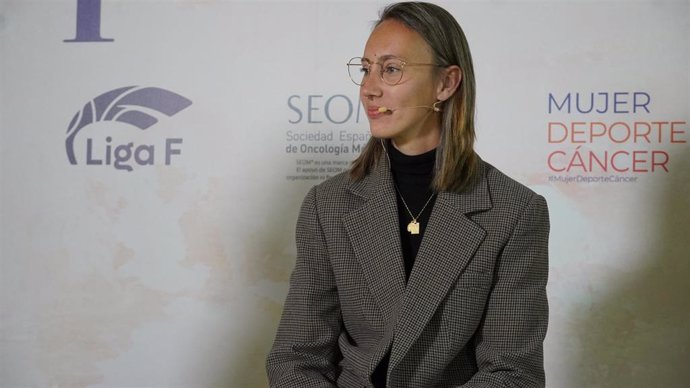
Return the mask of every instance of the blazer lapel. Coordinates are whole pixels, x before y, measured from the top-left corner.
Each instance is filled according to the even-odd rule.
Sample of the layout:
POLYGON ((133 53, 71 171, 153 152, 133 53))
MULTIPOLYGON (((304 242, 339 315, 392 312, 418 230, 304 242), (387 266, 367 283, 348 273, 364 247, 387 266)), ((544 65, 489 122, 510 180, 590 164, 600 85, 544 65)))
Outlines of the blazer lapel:
POLYGON ((393 322, 405 289, 405 277, 401 244, 399 234, 397 207, 394 185, 388 161, 382 157, 373 172, 361 181, 352 183, 349 190, 355 195, 362 197, 365 202, 342 219, 355 255, 361 266, 369 288, 380 308, 384 322, 393 322))
POLYGON ((395 331, 395 338, 392 346, 389 373, 395 368, 422 332, 445 297, 484 239, 486 234, 484 230, 470 219, 466 214, 491 209, 491 202, 483 167, 479 174, 482 180, 471 190, 461 194, 445 192, 439 193, 406 287, 395 331))

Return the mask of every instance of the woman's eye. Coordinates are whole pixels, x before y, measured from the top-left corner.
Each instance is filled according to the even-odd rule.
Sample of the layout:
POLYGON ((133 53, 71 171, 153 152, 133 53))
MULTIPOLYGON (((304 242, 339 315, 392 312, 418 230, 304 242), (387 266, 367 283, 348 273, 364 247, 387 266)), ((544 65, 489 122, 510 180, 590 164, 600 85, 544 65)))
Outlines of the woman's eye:
POLYGON ((397 66, 391 65, 387 65, 384 67, 384 71, 387 73, 391 74, 396 73, 400 71, 400 68, 397 66))

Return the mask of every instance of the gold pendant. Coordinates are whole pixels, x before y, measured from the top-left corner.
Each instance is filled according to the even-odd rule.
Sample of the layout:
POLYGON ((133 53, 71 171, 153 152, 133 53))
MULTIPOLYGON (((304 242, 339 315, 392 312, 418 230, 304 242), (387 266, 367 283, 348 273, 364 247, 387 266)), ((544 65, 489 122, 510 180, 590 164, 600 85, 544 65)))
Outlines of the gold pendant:
POLYGON ((417 221, 413 219, 408 225, 407 227, 407 231, 412 234, 415 235, 419 234, 420 226, 420 225, 417 221))

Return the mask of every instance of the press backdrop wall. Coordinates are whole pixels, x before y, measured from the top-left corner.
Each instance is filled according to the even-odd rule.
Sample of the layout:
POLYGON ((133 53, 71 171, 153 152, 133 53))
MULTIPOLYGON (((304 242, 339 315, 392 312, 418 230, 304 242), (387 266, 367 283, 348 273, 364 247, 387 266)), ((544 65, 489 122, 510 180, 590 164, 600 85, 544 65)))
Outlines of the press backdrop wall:
MULTIPOLYGON (((358 89, 347 77, 345 62, 360 54, 382 2, 342 1, 285 2, 72 0, 40 1, 0 0, 0 387, 264 387, 264 360, 275 332, 294 259, 293 227, 301 200, 310 187, 347 168, 368 137, 368 125, 357 99, 358 89)), ((549 299, 551 312, 545 352, 548 387, 690 387, 690 147, 690 3, 686 1, 456 1, 440 3, 456 16, 468 36, 478 77, 477 150, 486 160, 547 198, 551 216, 549 299)))

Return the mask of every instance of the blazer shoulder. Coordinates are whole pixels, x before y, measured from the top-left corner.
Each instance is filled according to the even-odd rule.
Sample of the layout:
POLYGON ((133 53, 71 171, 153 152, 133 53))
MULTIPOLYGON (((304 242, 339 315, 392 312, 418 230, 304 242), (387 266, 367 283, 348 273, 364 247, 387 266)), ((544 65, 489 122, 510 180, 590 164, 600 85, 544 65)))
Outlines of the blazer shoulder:
POLYGON ((313 205, 319 214, 339 214, 347 211, 352 205, 353 197, 350 192, 349 188, 353 182, 349 175, 349 171, 345 171, 326 180, 312 187, 305 200, 313 201, 313 205))
POLYGON ((352 181, 349 175, 349 170, 329 178, 315 186, 312 190, 314 190, 315 199, 318 203, 326 201, 330 202, 337 199, 346 193, 352 181))
POLYGON ((508 207, 521 209, 527 206, 538 197, 542 197, 534 191, 523 184, 510 177, 489 163, 482 161, 482 167, 487 184, 489 192, 493 205, 499 207, 508 207))

